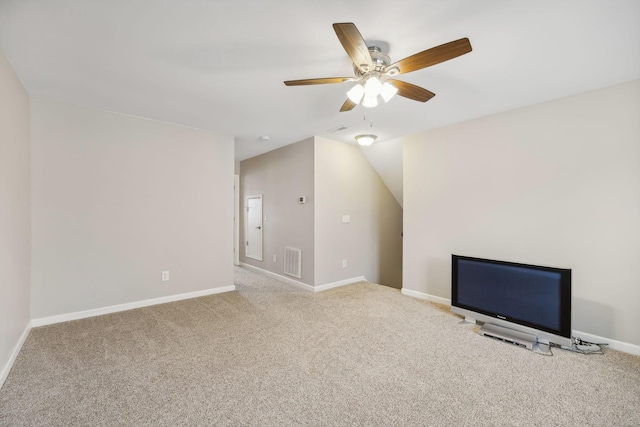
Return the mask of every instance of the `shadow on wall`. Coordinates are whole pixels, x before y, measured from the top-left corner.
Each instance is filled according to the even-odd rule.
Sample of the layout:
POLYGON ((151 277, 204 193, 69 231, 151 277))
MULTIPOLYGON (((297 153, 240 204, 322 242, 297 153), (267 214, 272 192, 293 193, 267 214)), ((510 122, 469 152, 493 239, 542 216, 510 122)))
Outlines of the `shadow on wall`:
POLYGON ((444 258, 440 258, 432 257, 428 258, 425 266, 427 281, 425 293, 431 296, 448 299, 450 300, 451 296, 451 255, 447 254, 444 258))
POLYGON ((381 223, 381 228, 378 235, 378 245, 379 251, 378 256, 379 260, 378 265, 378 276, 380 279, 380 284, 391 288, 402 289, 402 238, 401 231, 394 228, 384 230, 381 223), (383 232, 387 236, 382 236, 383 232))
POLYGON ((403 245, 402 238, 402 214, 398 215, 393 212, 386 212, 382 211, 382 220, 378 222, 378 227, 377 234, 378 238, 376 243, 378 247, 378 270, 379 284, 398 289, 402 289, 402 249, 403 245))
POLYGON ((604 337, 611 337, 615 336, 614 329, 614 311, 612 307, 593 301, 572 297, 572 330, 587 331, 592 334, 604 337))

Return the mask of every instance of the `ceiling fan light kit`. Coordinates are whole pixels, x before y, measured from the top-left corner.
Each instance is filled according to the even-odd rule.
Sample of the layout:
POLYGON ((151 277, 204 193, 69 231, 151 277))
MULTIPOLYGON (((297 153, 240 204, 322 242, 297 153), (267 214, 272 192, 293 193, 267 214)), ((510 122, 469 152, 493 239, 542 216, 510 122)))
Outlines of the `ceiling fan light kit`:
POLYGON ((470 52, 472 48, 468 38, 464 38, 440 45, 423 51, 403 59, 395 63, 390 63, 390 58, 376 46, 367 46, 357 27, 352 23, 334 23, 333 27, 340 42, 353 63, 354 77, 338 77, 309 79, 285 81, 285 85, 292 86, 342 83, 349 81, 358 83, 347 92, 347 99, 339 111, 343 112, 351 110, 361 103, 365 107, 371 108, 378 105, 378 95, 387 103, 396 94, 406 98, 421 102, 425 102, 434 97, 434 93, 423 88, 409 83, 391 78, 398 75, 418 70, 447 61, 470 52))
POLYGON ((360 82, 351 88, 347 93, 348 98, 355 104, 359 104, 361 100, 364 107, 374 107, 378 104, 377 99, 378 95, 380 95, 386 103, 399 91, 393 84, 387 82, 382 83, 376 76, 369 76, 364 86, 360 82))

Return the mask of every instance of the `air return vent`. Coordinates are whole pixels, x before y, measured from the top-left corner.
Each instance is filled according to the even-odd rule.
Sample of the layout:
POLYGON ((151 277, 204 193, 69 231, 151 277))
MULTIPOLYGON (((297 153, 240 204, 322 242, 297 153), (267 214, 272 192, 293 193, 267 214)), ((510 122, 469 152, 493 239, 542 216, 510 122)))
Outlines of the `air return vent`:
POLYGON ((285 247, 284 252, 284 273, 293 277, 300 279, 301 277, 301 250, 296 248, 285 247))

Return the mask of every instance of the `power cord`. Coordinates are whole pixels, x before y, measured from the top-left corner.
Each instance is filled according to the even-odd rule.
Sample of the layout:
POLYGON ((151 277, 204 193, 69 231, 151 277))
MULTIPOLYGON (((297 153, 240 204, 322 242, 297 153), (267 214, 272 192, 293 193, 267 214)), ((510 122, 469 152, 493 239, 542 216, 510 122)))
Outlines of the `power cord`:
POLYGON ((594 343, 583 340, 578 337, 573 337, 573 341, 571 346, 558 346, 562 349, 582 354, 604 354, 603 350, 603 346, 609 345, 606 343, 594 343))

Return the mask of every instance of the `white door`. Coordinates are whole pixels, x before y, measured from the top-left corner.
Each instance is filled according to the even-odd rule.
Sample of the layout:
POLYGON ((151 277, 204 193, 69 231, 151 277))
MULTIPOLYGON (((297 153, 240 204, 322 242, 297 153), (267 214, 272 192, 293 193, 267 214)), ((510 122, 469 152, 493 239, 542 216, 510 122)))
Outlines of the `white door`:
POLYGON ((239 239, 240 235, 240 217, 239 219, 240 211, 240 196, 239 175, 234 175, 234 265, 240 265, 239 257, 240 249, 240 243, 239 239))
POLYGON ((263 237, 262 222, 262 195, 257 196, 248 196, 246 200, 246 205, 245 236, 246 244, 245 251, 246 257, 262 261, 262 241, 263 237))

